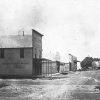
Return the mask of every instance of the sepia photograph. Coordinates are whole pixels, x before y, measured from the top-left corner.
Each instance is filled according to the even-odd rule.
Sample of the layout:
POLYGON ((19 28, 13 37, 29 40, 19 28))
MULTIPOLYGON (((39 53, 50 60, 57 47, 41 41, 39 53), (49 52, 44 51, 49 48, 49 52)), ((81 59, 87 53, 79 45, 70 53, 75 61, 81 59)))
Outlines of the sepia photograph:
POLYGON ((100 42, 100 0, 0 0, 0 100, 100 100, 100 42))

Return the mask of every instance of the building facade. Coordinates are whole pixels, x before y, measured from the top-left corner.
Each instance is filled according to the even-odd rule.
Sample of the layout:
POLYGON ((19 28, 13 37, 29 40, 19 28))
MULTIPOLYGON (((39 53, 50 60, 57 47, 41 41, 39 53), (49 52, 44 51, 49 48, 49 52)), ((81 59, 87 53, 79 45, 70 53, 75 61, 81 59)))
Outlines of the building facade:
POLYGON ((60 62, 56 61, 48 60, 49 59, 46 59, 42 60, 42 75, 45 76, 54 74, 59 73, 59 72, 60 68, 59 70, 60 66, 60 62))
POLYGON ((77 57, 73 56, 75 55, 69 54, 69 70, 72 71, 76 71, 77 69, 77 57))
POLYGON ((92 70, 98 70, 99 69, 100 71, 100 61, 93 61, 92 64, 92 68, 91 66, 92 70))
POLYGON ((32 38, 33 52, 33 58, 42 58, 42 37, 43 35, 38 32, 34 30, 32 30, 32 38))
POLYGON ((68 73, 70 71, 69 68, 69 63, 60 63, 60 73, 65 74, 63 73, 68 73))
POLYGON ((36 31, 32 29, 31 31, 31 35, 24 34, 24 33, 21 35, 17 35, 1 36, 0 39, 0 77, 9 77, 7 76, 11 77, 15 76, 15 77, 19 76, 17 77, 31 77, 35 75, 35 69, 37 68, 35 68, 33 59, 36 58, 41 58, 42 56, 42 37, 43 35, 36 31))

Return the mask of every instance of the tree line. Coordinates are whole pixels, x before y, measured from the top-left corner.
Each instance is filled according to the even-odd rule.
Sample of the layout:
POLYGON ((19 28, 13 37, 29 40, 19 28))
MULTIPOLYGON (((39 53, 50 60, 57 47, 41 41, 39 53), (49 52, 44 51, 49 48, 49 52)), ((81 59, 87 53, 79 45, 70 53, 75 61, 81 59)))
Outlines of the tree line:
POLYGON ((88 67, 92 67, 92 62, 95 61, 100 61, 100 58, 95 58, 89 57, 85 57, 81 62, 81 64, 82 70, 86 70, 90 68, 88 67))

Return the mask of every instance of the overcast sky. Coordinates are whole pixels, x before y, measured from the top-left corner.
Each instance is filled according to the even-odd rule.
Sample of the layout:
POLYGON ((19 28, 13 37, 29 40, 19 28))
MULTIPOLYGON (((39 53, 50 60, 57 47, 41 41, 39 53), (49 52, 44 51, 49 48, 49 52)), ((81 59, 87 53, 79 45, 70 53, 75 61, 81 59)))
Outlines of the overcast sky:
POLYGON ((89 56, 87 55, 94 57, 99 57, 100 59, 100 0, 0 0, 0 34, 6 35, 9 34, 15 33, 22 28, 26 29, 27 28, 34 28, 43 34, 44 34, 43 41, 43 57, 51 59, 55 57, 56 52, 60 52, 61 60, 63 61, 67 61, 68 57, 68 53, 70 53, 76 56, 80 60, 84 59, 84 57, 89 56))

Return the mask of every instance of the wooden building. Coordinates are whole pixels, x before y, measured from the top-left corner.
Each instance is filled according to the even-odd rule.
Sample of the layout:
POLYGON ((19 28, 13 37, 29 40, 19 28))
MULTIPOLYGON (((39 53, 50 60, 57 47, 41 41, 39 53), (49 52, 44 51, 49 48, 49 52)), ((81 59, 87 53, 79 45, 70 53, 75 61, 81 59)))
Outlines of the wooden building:
POLYGON ((93 61, 92 64, 92 68, 91 66, 92 70, 100 70, 100 61, 93 61))
POLYGON ((45 76, 52 75, 58 73, 59 73, 60 67, 60 62, 56 61, 54 61, 47 59, 42 59, 42 75, 45 76))
POLYGON ((13 76, 18 77, 32 77, 34 76, 37 69, 34 63, 34 59, 41 59, 42 55, 42 37, 43 35, 36 31, 32 29, 31 31, 31 35, 28 35, 24 33, 24 30, 22 35, 17 35, 1 36, 0 39, 0 77, 15 77, 13 76))
POLYGON ((69 54, 69 70, 72 71, 76 71, 77 69, 77 57, 73 56, 75 55, 69 54))
POLYGON ((60 73, 64 74, 69 72, 70 71, 69 67, 69 63, 64 63, 60 62, 60 73))

